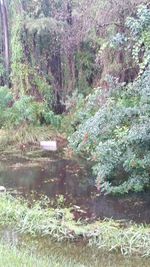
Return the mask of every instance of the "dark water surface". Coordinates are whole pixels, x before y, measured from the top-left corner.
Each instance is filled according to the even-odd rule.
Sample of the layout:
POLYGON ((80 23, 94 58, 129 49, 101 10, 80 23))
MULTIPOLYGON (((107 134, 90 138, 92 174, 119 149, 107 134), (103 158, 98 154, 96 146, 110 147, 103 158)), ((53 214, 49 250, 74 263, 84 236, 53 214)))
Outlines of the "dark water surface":
MULTIPOLYGON (((77 206, 74 211, 74 216, 77 218, 82 217, 91 219, 98 218, 108 218, 132 220, 137 222, 150 223, 150 193, 145 193, 137 195, 135 194, 121 198, 109 196, 100 196, 99 193, 94 185, 94 179, 91 179, 92 175, 88 167, 79 160, 67 160, 60 157, 56 157, 52 154, 47 158, 36 159, 36 158, 25 159, 19 156, 6 158, 1 156, 0 167, 0 185, 4 186, 13 194, 21 194, 30 200, 32 198, 39 199, 41 195, 45 195, 57 202, 59 200, 63 200, 65 205, 75 205, 81 207, 81 211, 77 206)), ((125 257, 116 254, 104 253, 89 247, 83 242, 68 242, 58 243, 46 238, 35 239, 28 237, 22 237, 17 233, 8 229, 0 230, 0 237, 2 241, 13 246, 26 248, 37 255, 37 257, 53 255, 57 256, 60 261, 62 257, 70 260, 84 267, 150 267, 150 259, 146 259, 137 257, 125 257)))
POLYGON ((68 205, 74 205, 79 206, 81 210, 77 207, 75 207, 74 215, 77 219, 81 217, 93 219, 96 218, 108 218, 132 220, 136 222, 150 223, 150 193, 134 194, 124 197, 100 196, 99 193, 94 185, 94 179, 91 179, 92 175, 88 167, 79 160, 67 160, 60 157, 57 157, 52 154, 48 158, 36 159, 32 158, 27 160, 17 157, 7 158, 3 157, 0 162, 0 185, 5 186, 7 190, 13 193, 17 193, 29 198, 32 196, 37 199, 42 195, 45 195, 54 200, 62 199, 68 205))

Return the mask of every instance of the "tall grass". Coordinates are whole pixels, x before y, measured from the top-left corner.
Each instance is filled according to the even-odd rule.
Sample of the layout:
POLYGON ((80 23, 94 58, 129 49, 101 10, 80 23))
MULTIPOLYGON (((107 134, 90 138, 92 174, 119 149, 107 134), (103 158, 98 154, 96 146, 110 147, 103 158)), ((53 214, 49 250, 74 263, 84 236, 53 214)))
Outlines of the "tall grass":
POLYGON ((73 216, 70 209, 56 209, 48 208, 48 203, 44 201, 36 203, 31 207, 23 200, 16 199, 9 195, 5 195, 0 197, 0 226, 8 226, 12 227, 21 233, 26 233, 30 234, 34 236, 50 236, 54 238, 58 241, 66 239, 73 240, 80 239, 84 239, 88 240, 89 245, 94 246, 102 250, 109 251, 113 251, 120 252, 125 255, 130 255, 135 254, 143 256, 150 256, 150 226, 139 225, 133 224, 125 224, 121 222, 111 220, 97 221, 93 223, 89 224, 80 221, 76 222, 73 220, 73 216))
POLYGON ((48 140, 57 135, 58 135, 57 131, 53 128, 50 126, 35 126, 25 125, 23 126, 18 127, 20 128, 12 129, 1 129, 0 132, 0 148, 2 149, 6 149, 6 147, 11 146, 19 147, 22 144, 39 144, 40 141, 44 140, 48 140))

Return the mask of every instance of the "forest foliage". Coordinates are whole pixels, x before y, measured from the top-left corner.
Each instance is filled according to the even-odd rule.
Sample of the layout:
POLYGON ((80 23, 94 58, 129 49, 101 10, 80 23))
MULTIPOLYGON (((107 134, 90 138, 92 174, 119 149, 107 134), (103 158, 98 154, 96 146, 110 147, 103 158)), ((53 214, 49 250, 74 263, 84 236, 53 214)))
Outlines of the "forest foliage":
POLYGON ((116 83, 116 80, 111 81, 109 91, 102 102, 102 97, 103 93, 102 88, 98 88, 87 98, 80 111, 77 118, 79 125, 77 131, 70 137, 70 143, 75 151, 86 154, 93 163, 93 169, 96 176, 97 186, 100 190, 109 193, 127 193, 130 191, 141 191, 150 186, 150 175, 149 171, 150 157, 150 148, 149 144, 150 132, 150 61, 150 40, 148 39, 150 26, 150 10, 145 6, 140 6, 137 11, 137 18, 128 18, 126 23, 131 33, 133 45, 132 53, 139 65, 139 73, 138 77, 133 83, 123 84, 116 83), (139 56, 141 52, 144 54, 142 60, 139 56))
POLYGON ((102 192, 113 193, 126 193, 130 191, 141 191, 150 187, 150 147, 149 143, 150 133, 150 32, 150 9, 148 1, 132 0, 124 1, 94 0, 90 6, 90 0, 67 0, 63 1, 59 0, 27 0, 1 1, 0 50, 0 128, 17 128, 26 125, 35 126, 50 125, 69 134, 69 142, 73 150, 93 162, 93 171, 96 177, 97 188, 102 192))

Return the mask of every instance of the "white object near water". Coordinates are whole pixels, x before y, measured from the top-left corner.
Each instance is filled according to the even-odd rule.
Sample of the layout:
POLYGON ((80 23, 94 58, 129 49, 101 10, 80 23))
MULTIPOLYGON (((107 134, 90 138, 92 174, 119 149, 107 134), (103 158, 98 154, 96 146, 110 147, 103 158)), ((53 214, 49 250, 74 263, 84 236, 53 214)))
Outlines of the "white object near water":
POLYGON ((41 140, 40 145, 42 148, 43 149, 49 151, 57 151, 57 142, 55 141, 42 141, 41 140))
POLYGON ((0 186, 0 193, 6 193, 6 188, 4 186, 0 186))

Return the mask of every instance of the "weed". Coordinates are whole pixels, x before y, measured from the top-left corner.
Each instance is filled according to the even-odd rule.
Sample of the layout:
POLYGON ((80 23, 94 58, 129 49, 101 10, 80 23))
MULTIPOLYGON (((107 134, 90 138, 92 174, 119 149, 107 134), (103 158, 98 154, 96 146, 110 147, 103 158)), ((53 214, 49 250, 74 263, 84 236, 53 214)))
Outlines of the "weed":
POLYGON ((58 209, 48 208, 46 204, 44 209, 43 207, 43 203, 37 202, 31 207, 29 207, 27 202, 22 199, 16 199, 9 195, 2 195, 0 198, 0 226, 9 226, 15 228, 18 232, 26 234, 30 234, 34 236, 49 236, 55 238, 57 241, 69 239, 67 240, 85 239, 89 241, 89 245, 93 246, 106 251, 111 251, 120 252, 125 255, 129 255, 136 254, 144 256, 150 256, 150 226, 139 225, 133 224, 126 224, 126 225, 119 221, 108 220, 100 221, 100 220, 90 224, 85 223, 81 221, 74 221, 73 215, 71 209, 63 208, 56 208, 58 209))

